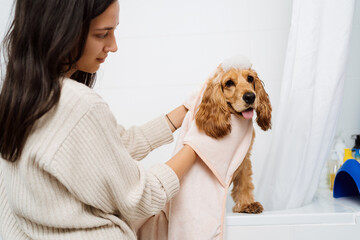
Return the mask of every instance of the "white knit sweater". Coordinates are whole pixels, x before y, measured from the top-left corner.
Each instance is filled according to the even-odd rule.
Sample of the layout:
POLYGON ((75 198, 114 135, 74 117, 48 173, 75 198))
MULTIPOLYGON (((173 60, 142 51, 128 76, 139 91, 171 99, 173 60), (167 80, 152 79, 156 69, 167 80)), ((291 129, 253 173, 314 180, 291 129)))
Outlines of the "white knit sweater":
POLYGON ((70 79, 64 79, 60 100, 57 106, 38 120, 26 143, 20 159, 13 163, 0 159, 0 234, 4 240, 30 239, 53 240, 68 239, 85 240, 137 239, 130 225, 133 220, 150 216, 161 210, 167 201, 177 193, 179 188, 179 181, 175 173, 165 164, 159 164, 147 171, 136 161, 142 159, 152 150, 173 140, 172 133, 163 115, 140 127, 133 127, 127 130, 118 125, 107 104, 91 89, 70 79))

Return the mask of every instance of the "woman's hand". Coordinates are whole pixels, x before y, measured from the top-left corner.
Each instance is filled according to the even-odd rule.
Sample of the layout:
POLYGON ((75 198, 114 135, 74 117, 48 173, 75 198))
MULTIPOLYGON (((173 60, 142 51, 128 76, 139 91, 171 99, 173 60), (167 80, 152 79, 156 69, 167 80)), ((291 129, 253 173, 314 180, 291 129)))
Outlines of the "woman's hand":
POLYGON ((173 110, 167 114, 166 113, 167 119, 166 117, 169 126, 173 133, 176 130, 181 127, 183 120, 188 110, 184 105, 181 105, 173 110))
POLYGON ((168 161, 166 163, 177 175, 180 181, 185 174, 186 174, 193 165, 195 162, 197 155, 193 149, 189 146, 188 145, 184 145, 184 147, 168 161))

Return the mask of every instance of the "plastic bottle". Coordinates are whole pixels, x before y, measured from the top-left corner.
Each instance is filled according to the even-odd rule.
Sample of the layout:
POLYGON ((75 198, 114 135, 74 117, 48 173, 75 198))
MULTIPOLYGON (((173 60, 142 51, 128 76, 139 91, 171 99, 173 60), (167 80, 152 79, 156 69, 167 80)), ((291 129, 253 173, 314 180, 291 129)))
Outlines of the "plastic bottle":
POLYGON ((336 174, 340 167, 340 163, 339 158, 337 151, 333 150, 332 152, 331 150, 331 155, 329 161, 328 160, 329 172, 329 182, 330 190, 333 190, 334 182, 336 174))
POLYGON ((358 148, 353 148, 354 152, 355 150, 354 157, 360 164, 360 149, 358 148))
POLYGON ((345 161, 349 159, 353 159, 352 151, 353 150, 349 148, 345 148, 344 151, 343 163, 345 163, 345 161))

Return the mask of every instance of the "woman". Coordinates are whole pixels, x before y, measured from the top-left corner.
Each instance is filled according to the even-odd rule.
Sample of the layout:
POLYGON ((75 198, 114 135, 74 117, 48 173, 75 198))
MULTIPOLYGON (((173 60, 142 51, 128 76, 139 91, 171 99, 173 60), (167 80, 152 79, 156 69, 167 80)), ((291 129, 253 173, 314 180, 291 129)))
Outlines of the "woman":
POLYGON ((143 159, 151 150, 173 140, 172 133, 180 126, 187 111, 184 106, 180 106, 165 116, 161 116, 140 127, 133 127, 128 130, 117 124, 107 105, 91 88, 94 84, 96 72, 109 53, 117 50, 114 32, 119 20, 119 4, 117 0, 16 0, 14 19, 5 40, 7 59, 6 73, 0 96, 0 194, 0 235, 6 239, 137 239, 130 223, 137 219, 150 216, 160 211, 179 189, 179 181, 194 163, 197 154, 187 145, 165 164, 158 164, 146 172, 135 160, 143 159))

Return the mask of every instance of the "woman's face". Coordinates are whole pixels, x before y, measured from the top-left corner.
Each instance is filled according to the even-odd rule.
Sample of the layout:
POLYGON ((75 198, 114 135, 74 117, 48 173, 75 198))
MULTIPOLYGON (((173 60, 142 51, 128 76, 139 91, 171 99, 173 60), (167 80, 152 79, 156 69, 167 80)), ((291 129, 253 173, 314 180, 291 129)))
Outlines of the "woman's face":
POLYGON ((100 64, 104 62, 109 52, 117 52, 117 46, 115 37, 114 33, 115 29, 119 22, 119 5, 118 1, 115 1, 100 15, 93 19, 90 24, 89 32, 85 46, 83 54, 79 60, 75 63, 76 70, 80 70, 84 72, 94 73, 100 68, 100 64))

